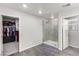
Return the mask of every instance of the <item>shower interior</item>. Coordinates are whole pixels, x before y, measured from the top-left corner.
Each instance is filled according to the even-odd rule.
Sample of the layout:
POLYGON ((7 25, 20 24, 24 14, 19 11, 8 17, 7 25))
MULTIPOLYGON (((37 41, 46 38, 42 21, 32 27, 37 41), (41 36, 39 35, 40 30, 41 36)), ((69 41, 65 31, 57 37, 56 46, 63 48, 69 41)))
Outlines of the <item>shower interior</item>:
POLYGON ((54 19, 50 20, 43 20, 43 40, 44 44, 48 44, 48 45, 58 48, 58 19, 54 19))

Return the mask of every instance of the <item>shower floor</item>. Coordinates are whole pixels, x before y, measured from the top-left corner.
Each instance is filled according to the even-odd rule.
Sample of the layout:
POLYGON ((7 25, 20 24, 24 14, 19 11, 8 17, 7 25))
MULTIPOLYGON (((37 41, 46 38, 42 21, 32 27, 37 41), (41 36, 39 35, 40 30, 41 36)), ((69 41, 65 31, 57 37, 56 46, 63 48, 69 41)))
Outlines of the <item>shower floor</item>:
POLYGON ((52 46, 56 48, 58 48, 58 42, 50 40, 48 40, 43 43, 51 46, 52 46))

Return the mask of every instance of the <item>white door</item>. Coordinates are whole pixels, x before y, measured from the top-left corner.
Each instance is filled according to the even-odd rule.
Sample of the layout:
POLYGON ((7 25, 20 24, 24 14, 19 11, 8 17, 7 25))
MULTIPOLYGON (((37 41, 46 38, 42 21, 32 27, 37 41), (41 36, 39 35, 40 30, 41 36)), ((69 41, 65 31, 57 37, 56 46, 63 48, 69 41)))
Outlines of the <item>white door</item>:
POLYGON ((2 41, 3 38, 3 34, 2 33, 3 29, 2 24, 2 16, 0 16, 0 56, 3 55, 3 39, 2 41))

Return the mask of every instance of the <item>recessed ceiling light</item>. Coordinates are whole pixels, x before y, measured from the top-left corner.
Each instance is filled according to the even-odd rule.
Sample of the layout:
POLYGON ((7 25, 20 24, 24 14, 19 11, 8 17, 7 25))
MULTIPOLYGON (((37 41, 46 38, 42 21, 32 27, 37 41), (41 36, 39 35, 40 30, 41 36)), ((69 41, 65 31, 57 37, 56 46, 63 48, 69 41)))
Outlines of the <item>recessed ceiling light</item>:
POLYGON ((25 8, 29 7, 25 4, 21 5, 25 8))
POLYGON ((46 12, 49 13, 49 11, 46 12))
POLYGON ((40 10, 37 12, 40 14, 42 14, 42 11, 40 10))
POLYGON ((52 19, 55 17, 52 15, 51 18, 52 19))

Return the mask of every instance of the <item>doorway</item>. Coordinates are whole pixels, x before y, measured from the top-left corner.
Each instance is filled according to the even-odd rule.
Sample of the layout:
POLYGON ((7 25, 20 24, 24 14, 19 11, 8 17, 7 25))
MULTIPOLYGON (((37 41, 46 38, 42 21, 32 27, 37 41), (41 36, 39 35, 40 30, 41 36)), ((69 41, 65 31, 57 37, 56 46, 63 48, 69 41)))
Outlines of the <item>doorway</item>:
POLYGON ((78 21, 79 16, 77 15, 75 16, 74 16, 66 18, 68 21, 68 38, 69 46, 77 48, 79 48, 79 43, 78 45, 79 41, 79 19, 78 21))
POLYGON ((7 16, 2 15, 2 20, 3 34, 3 55, 6 56, 13 54, 17 52, 19 52, 19 18, 7 16))

